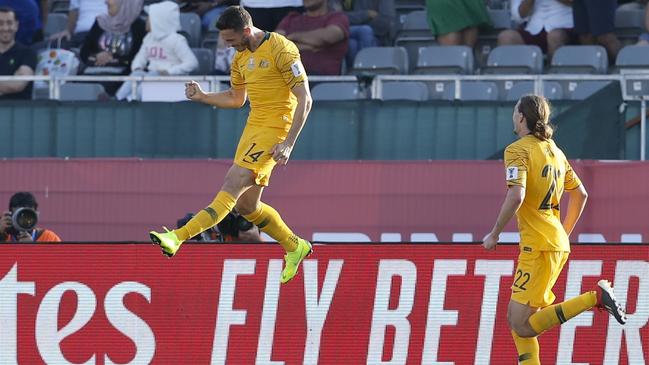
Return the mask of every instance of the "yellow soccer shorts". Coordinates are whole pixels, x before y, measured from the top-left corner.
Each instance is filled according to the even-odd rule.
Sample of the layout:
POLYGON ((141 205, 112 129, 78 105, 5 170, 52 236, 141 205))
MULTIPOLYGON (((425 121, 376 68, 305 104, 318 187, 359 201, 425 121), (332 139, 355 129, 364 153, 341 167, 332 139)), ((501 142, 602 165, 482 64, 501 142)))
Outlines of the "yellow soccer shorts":
POLYGON ((239 142, 234 160, 234 164, 252 171, 255 176, 255 184, 262 186, 267 186, 273 169, 276 163, 269 151, 277 144, 282 142, 286 139, 287 133, 284 129, 265 127, 247 124, 243 132, 239 142))
POLYGON ((512 292, 511 299, 517 302, 525 305, 529 304, 532 307, 541 308, 552 304, 556 298, 552 289, 561 271, 569 256, 569 252, 563 251, 539 251, 535 250, 531 252, 521 250, 519 255, 517 268, 514 274, 514 281, 511 288, 512 292))

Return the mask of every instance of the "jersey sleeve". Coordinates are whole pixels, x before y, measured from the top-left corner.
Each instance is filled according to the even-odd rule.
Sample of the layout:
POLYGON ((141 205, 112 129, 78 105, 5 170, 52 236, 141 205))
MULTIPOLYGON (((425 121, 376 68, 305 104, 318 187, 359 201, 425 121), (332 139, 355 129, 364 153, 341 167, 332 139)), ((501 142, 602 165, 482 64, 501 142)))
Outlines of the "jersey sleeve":
POLYGON ((572 168, 569 162, 566 159, 565 167, 566 169, 564 181, 564 189, 568 191, 569 190, 573 190, 579 187, 582 183, 575 171, 572 168))
POLYGON ((506 147, 504 154, 506 178, 507 186, 526 186, 527 174, 529 158, 529 152, 523 147, 519 145, 513 144, 506 147))
POLYGON ((231 87, 234 89, 240 89, 245 87, 245 80, 243 76, 240 71, 240 53, 237 52, 234 57, 232 61, 230 74, 231 76, 231 87))
POLYGON ((307 79, 306 73, 301 61, 299 52, 296 46, 290 41, 286 40, 286 41, 278 43, 274 50, 274 62, 286 85, 291 89, 300 84, 304 83, 307 79))

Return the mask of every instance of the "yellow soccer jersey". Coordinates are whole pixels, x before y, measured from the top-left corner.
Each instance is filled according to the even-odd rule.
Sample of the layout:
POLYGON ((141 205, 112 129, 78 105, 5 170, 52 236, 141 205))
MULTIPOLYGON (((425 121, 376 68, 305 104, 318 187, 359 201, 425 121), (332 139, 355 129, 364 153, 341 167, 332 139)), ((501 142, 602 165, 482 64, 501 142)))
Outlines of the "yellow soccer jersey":
POLYGON ((507 146, 505 152, 506 180, 508 186, 517 185, 525 187, 525 198, 517 213, 518 225, 521 237, 521 248, 545 251, 571 251, 568 237, 561 223, 559 202, 564 191, 579 188, 581 182, 571 167, 565 156, 552 140, 542 141, 530 134, 507 146))
POLYGON ((297 85, 306 81, 307 77, 301 61, 299 52, 295 44, 279 34, 272 32, 268 32, 261 45, 253 52, 247 49, 241 52, 236 52, 232 62, 231 71, 231 88, 246 88, 251 110, 248 117, 248 124, 288 130, 293 120, 293 115, 297 105, 297 99, 290 90, 297 85))

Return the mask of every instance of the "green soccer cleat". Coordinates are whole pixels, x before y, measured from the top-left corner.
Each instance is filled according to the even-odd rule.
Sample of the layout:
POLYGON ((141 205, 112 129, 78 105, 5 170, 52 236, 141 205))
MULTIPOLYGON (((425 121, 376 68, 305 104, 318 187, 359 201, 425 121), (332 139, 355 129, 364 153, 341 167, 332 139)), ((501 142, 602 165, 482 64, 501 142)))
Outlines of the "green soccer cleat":
POLYGON ((285 266, 281 274, 281 283, 284 284, 288 282, 295 277, 298 271, 299 266, 302 261, 313 252, 312 246, 310 242, 306 240, 300 238, 296 250, 292 252, 287 252, 284 257, 285 261, 285 266))
POLYGON ((164 255, 170 258, 174 256, 180 247, 183 242, 179 240, 175 233, 169 230, 163 226, 165 233, 160 233, 153 231, 149 232, 150 238, 153 243, 160 246, 164 255))

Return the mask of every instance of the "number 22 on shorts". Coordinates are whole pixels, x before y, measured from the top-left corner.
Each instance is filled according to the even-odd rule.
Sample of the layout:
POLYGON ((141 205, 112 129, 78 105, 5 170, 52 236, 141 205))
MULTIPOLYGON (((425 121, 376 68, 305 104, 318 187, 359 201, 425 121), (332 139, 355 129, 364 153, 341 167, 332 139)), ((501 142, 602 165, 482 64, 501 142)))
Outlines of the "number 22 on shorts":
POLYGON ((258 161, 260 157, 264 152, 263 150, 252 152, 256 145, 256 143, 252 143, 252 144, 248 150, 245 154, 243 161, 247 163, 253 163, 258 162, 258 161))
POLYGON ((530 274, 519 269, 516 273, 516 277, 513 286, 519 290, 519 291, 523 291, 527 289, 525 286, 528 282, 530 279, 530 274))

